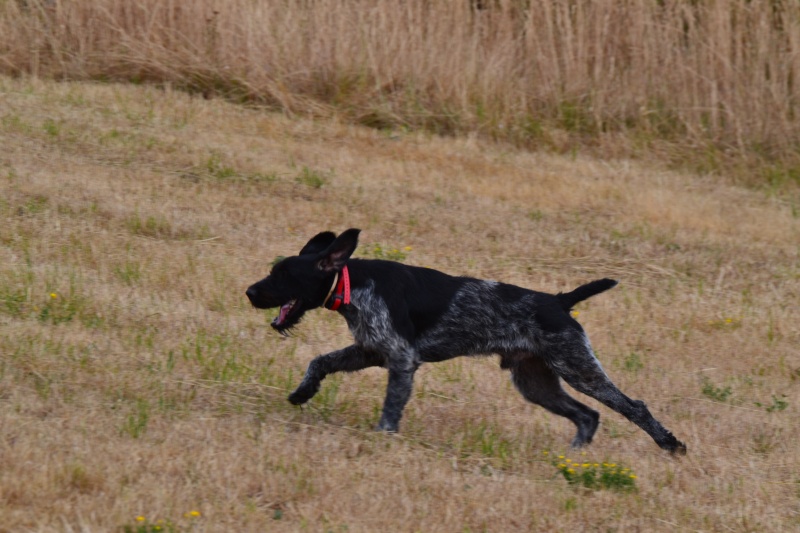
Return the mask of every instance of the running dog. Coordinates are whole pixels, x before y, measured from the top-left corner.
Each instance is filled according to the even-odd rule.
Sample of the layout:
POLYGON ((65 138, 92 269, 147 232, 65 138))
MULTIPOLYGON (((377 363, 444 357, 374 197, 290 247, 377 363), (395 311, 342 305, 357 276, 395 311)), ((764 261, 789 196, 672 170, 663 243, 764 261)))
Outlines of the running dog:
POLYGON ((349 229, 338 236, 331 232, 318 233, 296 255, 277 262, 267 277, 249 287, 245 293, 254 307, 261 309, 280 308, 271 326, 284 335, 309 311, 322 306, 343 315, 356 342, 345 348, 313 358, 299 387, 287 397, 295 406, 306 403, 318 392, 323 378, 335 372, 352 372, 375 366, 388 369, 388 384, 378 430, 396 432, 412 390, 414 373, 422 363, 440 362, 459 356, 499 354, 501 368, 510 370, 513 382, 525 399, 572 421, 578 429, 571 446, 580 447, 590 443, 599 425, 599 413, 571 397, 561 386, 561 380, 627 418, 651 436, 658 446, 674 454, 686 454, 686 446, 652 416, 644 402, 628 398, 609 379, 594 354, 584 330, 569 312, 576 303, 616 286, 616 280, 598 279, 567 293, 547 294, 504 283, 448 275, 433 269, 410 266, 387 260, 350 259, 356 248, 360 229, 349 229))

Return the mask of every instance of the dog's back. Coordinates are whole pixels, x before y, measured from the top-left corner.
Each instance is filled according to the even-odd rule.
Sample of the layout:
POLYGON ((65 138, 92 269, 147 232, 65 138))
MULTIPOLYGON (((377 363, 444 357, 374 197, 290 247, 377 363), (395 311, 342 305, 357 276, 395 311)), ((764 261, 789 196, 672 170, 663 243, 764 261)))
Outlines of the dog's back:
MULTIPOLYGON (((457 356, 466 355, 536 351, 554 335, 571 329, 578 335, 583 330, 568 314, 569 309, 578 302, 617 285, 615 281, 606 279, 589 283, 569 293, 556 295, 535 291, 509 284, 466 277, 451 276, 432 269, 409 266, 390 261, 357 259, 351 261, 353 284, 367 289, 354 291, 354 309, 344 314, 357 338, 374 332, 375 326, 362 327, 360 321, 373 321, 376 314, 391 317, 391 327, 417 351, 422 362, 442 361, 457 356), (368 310, 369 316, 359 317, 358 309, 368 310)), ((361 338, 368 343, 371 339, 361 338)))

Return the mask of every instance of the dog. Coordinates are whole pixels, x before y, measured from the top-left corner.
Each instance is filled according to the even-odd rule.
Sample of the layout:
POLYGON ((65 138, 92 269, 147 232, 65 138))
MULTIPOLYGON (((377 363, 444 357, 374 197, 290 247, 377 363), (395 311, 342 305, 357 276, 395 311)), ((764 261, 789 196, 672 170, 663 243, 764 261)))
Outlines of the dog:
POLYGON ((388 369, 388 386, 377 430, 396 432, 412 390, 414 373, 422 363, 433 363, 461 356, 499 354, 501 367, 510 370, 513 383, 525 399, 573 422, 578 430, 570 445, 577 448, 590 444, 599 424, 599 413, 571 397, 561 386, 561 379, 575 389, 594 398, 640 427, 662 448, 674 454, 686 454, 686 446, 652 416, 644 402, 630 399, 612 383, 594 354, 584 330, 569 312, 575 304, 618 285, 614 279, 595 280, 567 293, 547 294, 504 283, 448 275, 433 269, 405 265, 394 261, 350 258, 358 244, 359 229, 349 229, 337 236, 328 231, 317 234, 294 256, 277 261, 268 276, 247 288, 246 295, 253 306, 259 309, 280 308, 271 326, 282 335, 298 324, 306 312, 322 306, 343 315, 355 340, 352 345, 312 359, 298 388, 287 397, 292 404, 303 405, 320 390, 321 381, 329 374, 381 367, 388 369))

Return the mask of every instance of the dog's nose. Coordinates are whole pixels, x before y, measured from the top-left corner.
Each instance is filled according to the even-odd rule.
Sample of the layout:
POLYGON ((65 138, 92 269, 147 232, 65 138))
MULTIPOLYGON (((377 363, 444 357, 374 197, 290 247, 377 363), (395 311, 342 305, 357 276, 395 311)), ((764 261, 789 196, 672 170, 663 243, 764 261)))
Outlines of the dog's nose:
POLYGON ((251 303, 255 301, 256 295, 256 290, 251 286, 246 290, 246 294, 251 303))

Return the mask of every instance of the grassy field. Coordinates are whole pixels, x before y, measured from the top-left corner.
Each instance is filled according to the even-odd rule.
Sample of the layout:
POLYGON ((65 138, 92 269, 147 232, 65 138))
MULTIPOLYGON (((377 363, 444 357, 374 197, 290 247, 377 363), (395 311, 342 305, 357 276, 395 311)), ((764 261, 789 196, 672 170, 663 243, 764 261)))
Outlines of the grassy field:
POLYGON ((734 175, 740 183, 800 183, 800 2, 775 0, 627 0, 406 0, 399 2, 368 0, 0 0, 0 73, 77 80, 155 82, 244 102, 256 102, 302 116, 337 117, 375 127, 402 127, 452 135, 470 134, 552 152, 592 151, 595 155, 663 160, 681 168, 734 175))
POLYGON ((449 138, 294 118, 156 87, 0 78, 0 531, 423 531, 796 531, 800 524, 800 203, 790 196, 734 186, 724 177, 697 177, 630 160, 600 160, 526 152, 468 137, 449 138), (579 453, 568 449, 572 424, 523 402, 494 358, 462 359, 422 367, 399 435, 374 434, 387 376, 380 368, 326 380, 320 393, 303 411, 284 400, 313 356, 345 345, 350 339, 342 318, 323 310, 310 313, 294 337, 283 339, 268 327, 274 314, 252 310, 243 289, 266 274, 275 256, 294 254, 316 231, 362 227, 361 257, 381 257, 556 292, 604 275, 621 280, 620 287, 580 305, 577 312, 611 378, 630 396, 647 401, 652 413, 690 447, 687 457, 673 460, 630 422, 583 397, 602 414, 594 444, 579 453), (591 472, 617 472, 592 485, 591 472))

